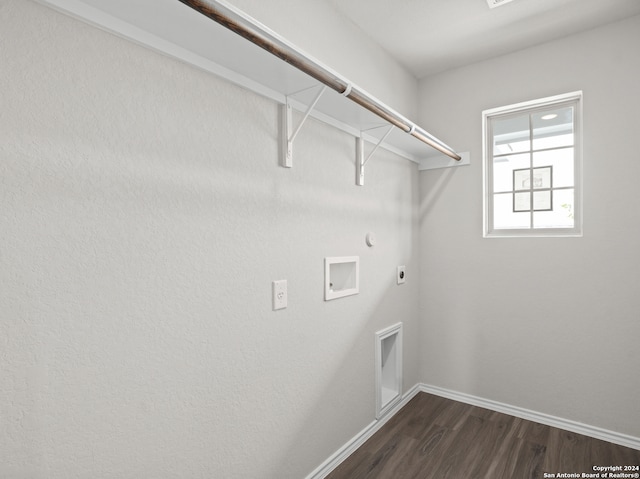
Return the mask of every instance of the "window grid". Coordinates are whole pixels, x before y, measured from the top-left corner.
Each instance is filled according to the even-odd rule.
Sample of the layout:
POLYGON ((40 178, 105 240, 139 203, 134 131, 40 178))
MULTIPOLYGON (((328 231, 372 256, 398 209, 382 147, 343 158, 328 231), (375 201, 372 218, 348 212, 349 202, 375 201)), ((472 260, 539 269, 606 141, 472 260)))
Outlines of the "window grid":
MULTIPOLYGON (((580 199, 579 154, 578 144, 580 137, 579 113, 581 92, 575 94, 563 95, 561 99, 546 102, 543 99, 537 107, 533 101, 521 108, 506 107, 503 113, 490 114, 485 111, 485 140, 487 144, 485 151, 485 236, 570 236, 581 235, 580 215, 575 214, 581 211, 580 199), (540 130, 546 128, 534 122, 535 114, 542 120, 542 113, 551 110, 558 110, 570 107, 571 117, 570 131, 571 137, 570 143, 557 146, 533 148, 536 140, 541 141, 546 137, 540 130), (496 144, 496 137, 493 130, 494 121, 524 116, 521 114, 527 114, 528 128, 528 148, 493 154, 496 144), (573 182, 568 185, 554 186, 554 171, 553 164, 536 166, 536 155, 542 153, 550 153, 572 149, 573 182), (529 225, 509 228, 494 227, 495 199, 505 195, 512 195, 512 210, 514 214, 529 213, 529 225), (528 167, 512 169, 511 190, 493 190, 495 159, 513 157, 517 155, 528 155, 528 167), (565 211, 558 208, 565 208, 571 225, 567 226, 548 225, 540 222, 549 220, 540 218, 536 213, 565 211), (539 170, 549 168, 549 184, 539 188, 535 187, 534 170, 539 170), (516 170, 529 170, 529 188, 518 189, 516 182, 516 170), (516 196, 520 193, 528 194, 528 209, 516 205, 516 196), (566 192, 563 198, 571 198, 568 204, 554 205, 557 192, 566 192), (547 191, 550 196, 541 198, 539 194, 547 191), (540 207, 548 205, 548 209, 540 207)), ((562 132, 554 136, 562 136, 562 132)))
MULTIPOLYGON (((553 211, 553 166, 536 167, 530 166, 529 168, 521 169, 513 169, 513 212, 520 212, 531 211, 532 215, 536 211, 553 211), (545 170, 550 169, 550 180, 549 187, 536 187, 535 182, 535 170, 545 170), (544 193, 549 192, 549 208, 536 208, 535 203, 535 193, 544 193), (528 172, 529 180, 529 187, 518 189, 516 183, 516 177, 518 172, 522 172, 524 171, 528 172), (529 209, 518 209, 516 198, 520 195, 525 195, 529 195, 529 209)), ((533 223, 533 216, 531 220, 533 223)))

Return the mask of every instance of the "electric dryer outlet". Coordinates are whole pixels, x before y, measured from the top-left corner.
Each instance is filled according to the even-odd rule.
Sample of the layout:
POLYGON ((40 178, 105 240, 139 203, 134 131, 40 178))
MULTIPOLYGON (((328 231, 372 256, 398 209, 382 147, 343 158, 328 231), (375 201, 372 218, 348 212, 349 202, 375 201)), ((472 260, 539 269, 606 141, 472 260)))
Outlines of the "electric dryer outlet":
POLYGON ((403 265, 397 267, 397 284, 404 284, 406 279, 405 266, 403 265))

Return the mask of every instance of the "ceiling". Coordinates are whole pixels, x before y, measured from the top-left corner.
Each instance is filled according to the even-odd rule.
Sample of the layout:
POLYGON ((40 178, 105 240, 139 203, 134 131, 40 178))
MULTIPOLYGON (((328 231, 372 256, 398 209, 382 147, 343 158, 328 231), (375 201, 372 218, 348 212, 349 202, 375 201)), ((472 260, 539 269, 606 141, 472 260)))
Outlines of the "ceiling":
POLYGON ((516 0, 490 9, 486 0, 326 0, 365 32, 418 78, 512 52, 596 27, 640 13, 640 0, 516 0))

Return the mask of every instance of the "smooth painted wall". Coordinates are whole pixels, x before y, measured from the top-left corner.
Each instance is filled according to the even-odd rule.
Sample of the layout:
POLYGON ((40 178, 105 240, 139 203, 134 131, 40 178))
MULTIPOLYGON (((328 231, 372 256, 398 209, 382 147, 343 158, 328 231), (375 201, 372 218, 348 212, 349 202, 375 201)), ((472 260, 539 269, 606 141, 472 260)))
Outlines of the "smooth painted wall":
POLYGON ((416 99, 418 95, 418 80, 410 73, 394 58, 356 25, 333 7, 329 2, 321 1, 273 0, 231 0, 235 6, 273 30, 322 63, 345 77, 409 119, 417 122, 418 109, 416 99))
POLYGON ((84 24, 31 1, 0 0, 0 103, 0 477, 37 479, 100 478, 303 478, 375 418, 374 332, 403 320, 405 391, 418 382, 418 166, 380 149, 367 165, 366 187, 355 187, 355 138, 311 119, 296 138, 293 169, 278 166, 278 105, 205 73, 84 24), (360 255, 360 295, 324 302, 324 257, 360 255), (288 279, 289 307, 272 312, 271 281, 288 279), (395 285, 396 266, 407 264, 407 284, 395 285), (364 235, 371 230, 378 238, 375 248, 366 247, 364 235))
POLYGON ((457 149, 471 152, 471 166, 420 173, 421 308, 421 379, 426 383, 639 437, 640 363, 640 281, 637 274, 640 261, 640 215, 639 200, 640 156, 637 145, 640 105, 637 82, 640 77, 640 16, 621 22, 425 79, 420 83, 421 122, 436 135, 453 139, 457 149), (580 238, 482 238, 482 110, 578 90, 584 91, 583 118, 584 236, 580 238))

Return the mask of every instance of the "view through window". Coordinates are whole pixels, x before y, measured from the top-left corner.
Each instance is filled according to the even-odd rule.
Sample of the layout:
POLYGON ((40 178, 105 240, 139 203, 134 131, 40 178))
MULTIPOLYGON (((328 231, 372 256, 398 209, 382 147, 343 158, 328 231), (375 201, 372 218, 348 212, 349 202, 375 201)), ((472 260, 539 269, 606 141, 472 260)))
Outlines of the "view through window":
POLYGON ((579 120, 581 93, 566 95, 490 110, 483 112, 485 143, 484 163, 485 183, 485 236, 518 236, 579 235, 581 231, 580 184, 580 139, 579 120))

